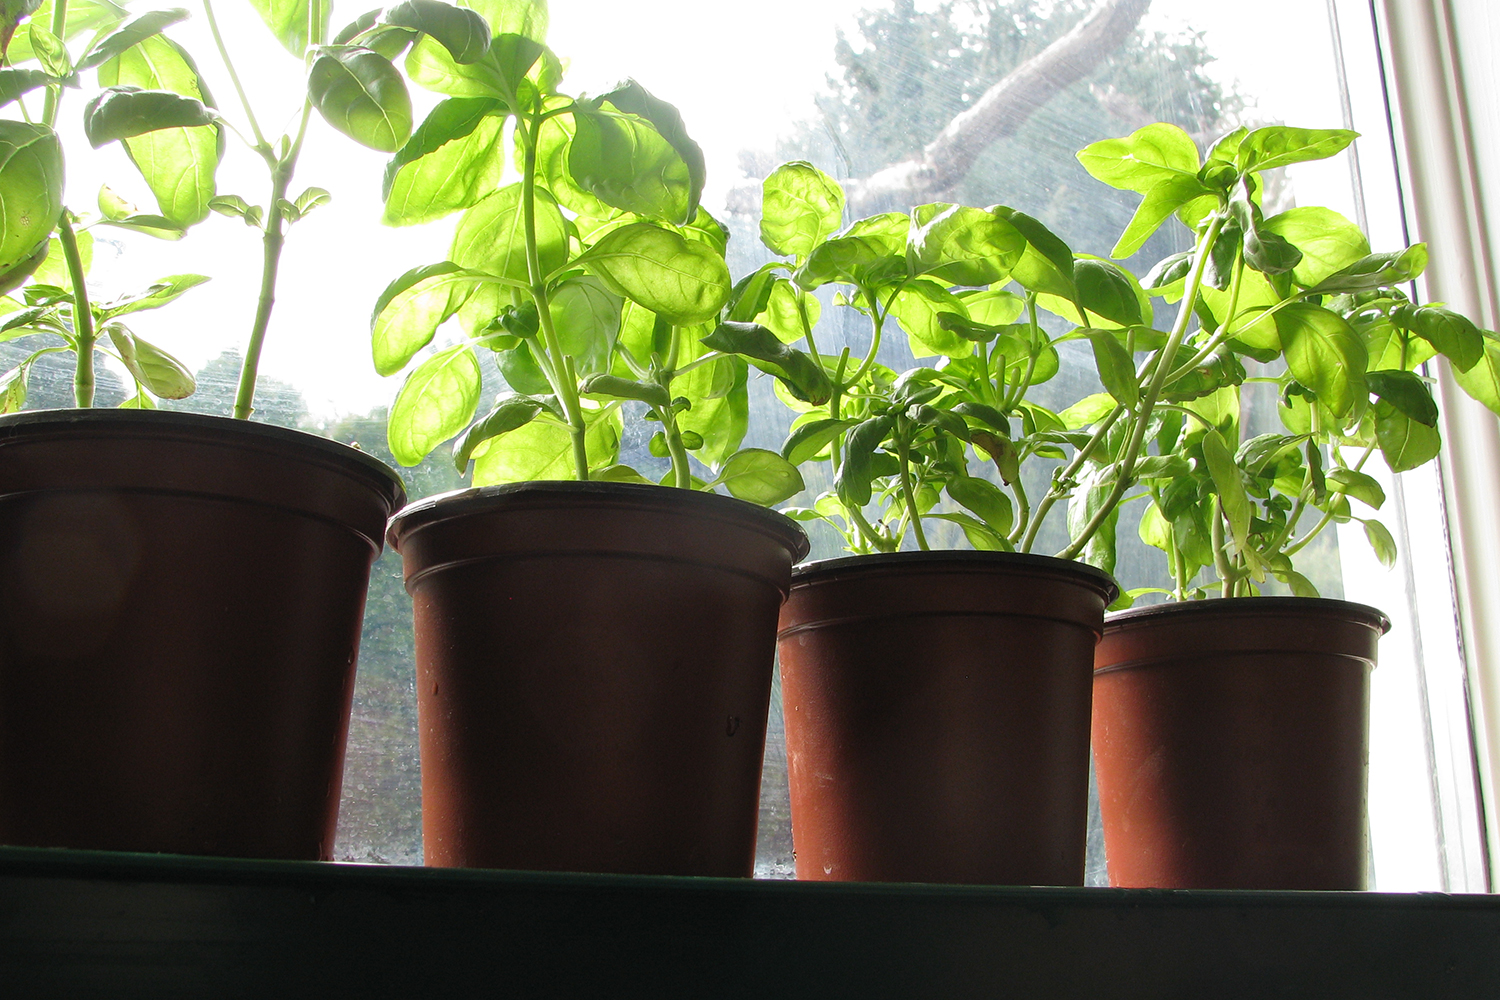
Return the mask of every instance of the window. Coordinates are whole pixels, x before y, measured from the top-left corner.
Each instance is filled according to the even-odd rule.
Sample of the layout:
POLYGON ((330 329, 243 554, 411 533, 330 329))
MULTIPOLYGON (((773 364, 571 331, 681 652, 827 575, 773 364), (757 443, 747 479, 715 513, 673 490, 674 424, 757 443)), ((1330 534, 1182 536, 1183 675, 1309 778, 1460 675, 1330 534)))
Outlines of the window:
MULTIPOLYGON (((1157 120, 1173 121, 1206 141, 1242 122, 1354 127, 1364 135, 1354 155, 1290 168, 1268 200, 1328 205, 1359 221, 1378 250, 1401 246, 1408 226, 1398 184, 1403 168, 1388 127, 1386 84, 1408 65, 1377 45, 1373 7, 1360 0, 1264 0, 1250 17, 1242 6, 1158 0, 774 0, 751 7, 672 0, 553 0, 550 45, 567 60, 572 91, 601 92, 628 74, 677 107, 708 156, 709 181, 703 204, 732 229, 730 267, 737 278, 766 259, 756 237, 757 181, 782 159, 807 158, 859 191, 859 214, 934 200, 1008 204, 1041 218, 1080 251, 1106 255, 1137 200, 1093 182, 1072 158, 1076 148, 1157 120), (1013 101, 966 142, 962 167, 937 162, 940 186, 904 183, 894 165, 914 157, 997 83, 1102 6, 1123 20, 1038 78, 1045 101, 1013 101)), ((1486 863, 1468 711, 1463 640, 1476 649, 1480 604, 1454 603, 1439 473, 1430 465, 1386 486, 1392 502, 1383 516, 1406 554, 1393 572, 1377 566, 1356 526, 1329 538, 1322 592, 1380 606, 1396 620, 1374 679, 1370 797, 1375 884, 1382 889, 1482 889, 1486 863), (1453 622, 1467 608, 1462 640, 1453 622)), ((393 230, 378 225, 382 157, 315 126, 296 184, 328 187, 336 199, 293 228, 262 370, 261 417, 317 429, 383 454, 382 412, 399 385, 374 375, 366 325, 375 296, 404 269, 445 258, 451 223, 393 230)), ((378 562, 369 602, 349 746, 338 857, 408 864, 420 861, 420 794, 409 609, 394 554, 378 562)), ((135 234, 97 235, 92 276, 99 295, 114 295, 175 272, 201 272, 215 279, 172 309, 140 320, 140 331, 201 371, 199 392, 184 407, 226 413, 237 365, 223 355, 244 341, 259 275, 258 235, 230 218, 215 218, 180 243, 164 249, 135 234)), ((298 69, 243 3, 218 11, 262 118, 278 123, 298 108, 298 69)), ((791 854, 778 695, 767 753, 759 874, 789 877, 791 854)), ((105 182, 133 200, 150 203, 117 145, 68 167, 73 202, 105 182)), ((1496 15, 1476 0, 1459 4, 1464 65, 1492 65, 1496 15)), ((219 191, 264 201, 262 165, 232 140, 219 191)), ((777 448, 786 424, 763 385, 752 391, 751 443, 777 448)), ((412 498, 464 485, 441 454, 406 475, 412 498)), ((1126 587, 1146 585, 1161 570, 1160 554, 1128 540, 1119 572, 1126 587)), ((67 376, 60 369, 41 373, 32 405, 63 405, 67 376)), ((1475 130, 1475 150, 1496 149, 1493 77, 1481 95, 1491 115, 1475 130)), ((1149 262, 1186 246, 1180 230, 1153 239, 1134 262, 1149 262)), ((192 52, 212 52, 205 25, 197 18, 178 31, 192 52)), ((1058 397, 1089 391, 1082 371, 1065 360, 1058 397)), ((202 69, 225 106, 234 94, 221 69, 204 59, 202 69)), ((1389 0, 1381 16, 1397 21, 1410 4, 1389 0)), ((836 555, 836 541, 816 537, 814 556, 836 555)), ((1103 879, 1096 837, 1090 878, 1103 879)), ((364 8, 337 9, 338 25, 364 8)), ((64 119, 77 127, 79 98, 64 119)))

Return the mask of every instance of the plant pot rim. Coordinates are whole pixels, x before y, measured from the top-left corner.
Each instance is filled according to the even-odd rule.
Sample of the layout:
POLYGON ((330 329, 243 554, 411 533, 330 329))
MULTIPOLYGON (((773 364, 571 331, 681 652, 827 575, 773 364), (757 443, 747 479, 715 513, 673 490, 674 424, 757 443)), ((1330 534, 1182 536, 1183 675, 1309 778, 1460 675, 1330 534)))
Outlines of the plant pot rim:
POLYGON ((363 474, 377 492, 390 496, 392 507, 406 498, 402 477, 386 464, 359 449, 307 431, 220 416, 172 410, 62 408, 23 411, 0 416, 0 446, 13 436, 38 434, 83 435, 94 432, 156 437, 175 436, 190 438, 230 438, 236 446, 255 448, 292 447, 338 463, 356 475, 363 474))
POLYGON ((811 546, 804 531, 793 520, 774 510, 722 494, 648 484, 557 480, 541 480, 462 489, 441 493, 412 502, 391 516, 387 532, 387 543, 398 551, 401 538, 437 521, 489 512, 504 501, 517 508, 570 504, 585 508, 590 506, 633 507, 643 511, 673 512, 736 520, 776 539, 790 550, 793 562, 805 557, 811 546))
POLYGON ((1275 596, 1215 598, 1183 602, 1165 602, 1128 609, 1108 614, 1105 620, 1105 629, 1151 625, 1163 619, 1177 619, 1207 616, 1257 617, 1271 615, 1284 615, 1318 617, 1342 617, 1370 627, 1383 636, 1391 629, 1391 620, 1379 609, 1366 605, 1337 599, 1275 596))
POLYGON ((941 550, 851 555, 803 563, 793 568, 792 587, 829 577, 887 572, 891 570, 919 572, 925 569, 940 571, 985 572, 996 570, 1032 570, 1044 573, 1068 576, 1094 589, 1104 597, 1106 606, 1117 598, 1120 587, 1110 574, 1089 564, 1040 554, 965 550, 941 550))

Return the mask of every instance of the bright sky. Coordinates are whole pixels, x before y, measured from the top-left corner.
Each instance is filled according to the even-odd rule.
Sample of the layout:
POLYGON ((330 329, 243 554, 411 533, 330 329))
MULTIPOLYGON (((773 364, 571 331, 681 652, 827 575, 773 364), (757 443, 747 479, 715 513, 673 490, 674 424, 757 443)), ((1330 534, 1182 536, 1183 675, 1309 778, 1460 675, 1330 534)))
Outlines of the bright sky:
MULTIPOLYGON (((738 179, 737 153, 743 148, 767 148, 798 119, 811 115, 811 99, 830 70, 837 27, 852 29, 855 11, 882 0, 761 0, 748 6, 687 0, 552 0, 550 45, 568 61, 567 93, 598 92, 632 74, 657 95, 676 104, 708 157, 710 209, 738 179)), ((379 226, 379 181, 385 158, 339 136, 316 119, 293 192, 314 184, 331 190, 335 200, 293 228, 262 372, 297 384, 315 413, 359 412, 393 399, 399 380, 376 377, 368 353, 368 313, 380 289, 406 269, 445 258, 449 224, 397 230, 379 226)), ((1214 71, 1257 97, 1261 117, 1315 126, 1341 125, 1324 7, 1301 0, 1263 0, 1250 21, 1232 4, 1155 0, 1146 25, 1161 31, 1196 27, 1220 59, 1214 71)), ((193 367, 244 340, 253 311, 259 268, 258 234, 237 220, 213 216, 175 246, 101 228, 100 235, 130 248, 116 259, 101 245, 94 276, 107 296, 188 270, 214 277, 167 310, 138 317, 137 332, 171 350, 193 367)), ((245 2, 223 0, 215 7, 265 130, 277 129, 296 112, 301 83, 298 62, 275 44, 245 2)), ((150 208, 150 198, 117 145, 70 162, 69 201, 76 210, 89 210, 102 180, 150 208)), ((200 6, 191 2, 195 17, 172 32, 196 55, 221 107, 237 122, 244 121, 208 37, 200 6)), ((219 190, 263 203, 267 182, 259 160, 232 139, 219 190)), ((1297 176, 1298 189, 1339 208, 1348 200, 1348 167, 1338 163, 1297 176)), ((76 123, 88 93, 69 93, 63 116, 76 123)), ((363 1, 335 9, 335 28, 369 4, 363 1)))

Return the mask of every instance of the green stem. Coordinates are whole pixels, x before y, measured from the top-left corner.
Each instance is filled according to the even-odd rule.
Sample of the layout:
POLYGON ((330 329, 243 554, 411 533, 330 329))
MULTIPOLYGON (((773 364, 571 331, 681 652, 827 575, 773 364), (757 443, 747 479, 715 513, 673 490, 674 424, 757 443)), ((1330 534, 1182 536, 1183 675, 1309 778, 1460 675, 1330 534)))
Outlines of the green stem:
MULTIPOLYGON (((44 90, 43 122, 49 128, 55 128, 59 107, 62 88, 62 84, 48 84, 44 90)), ((50 29, 52 34, 60 40, 65 40, 66 28, 67 0, 55 0, 50 29)))
POLYGON ((1017 525, 1008 538, 1013 546, 1017 544, 1029 525, 1030 519, 1030 509, 1028 496, 1019 475, 1015 482, 1010 484, 1017 501, 1017 525))
POLYGON ((586 442, 586 426, 583 420, 576 379, 566 377, 566 359, 550 313, 550 302, 544 274, 541 267, 536 229, 536 184, 537 166, 536 131, 540 122, 520 120, 517 127, 517 135, 524 147, 523 196, 522 202, 526 257, 531 294, 537 308, 544 349, 553 361, 554 374, 552 385, 563 408, 571 440, 576 478, 580 481, 589 480, 589 464, 586 442))
MULTIPOLYGON (((1123 406, 1117 406, 1100 424, 1084 447, 1079 449, 1070 463, 1055 479, 1061 482, 1071 481, 1103 440, 1113 425, 1126 411, 1123 406)), ((1068 494, 1051 488, 1038 507, 1022 546, 1022 552, 1030 552, 1041 525, 1056 502, 1068 494)))
POLYGON ((84 408, 93 407, 95 391, 94 345, 96 333, 85 281, 85 272, 73 227, 66 211, 60 215, 58 231, 73 292, 73 319, 76 356, 74 390, 76 406, 84 408))
POLYGON ((233 414, 236 419, 248 419, 252 412, 259 364, 265 337, 274 307, 280 260, 285 242, 285 221, 282 208, 295 168, 295 158, 275 163, 272 169, 271 195, 265 219, 261 285, 257 307, 240 374, 233 414))
POLYGON ((1211 546, 1214 554, 1215 568, 1220 578, 1222 597, 1232 597, 1236 576, 1229 562, 1226 547, 1227 543, 1223 523, 1222 503, 1219 497, 1215 496, 1212 501, 1211 520, 1211 546))
POLYGON ((233 64, 228 49, 223 40, 212 5, 211 0, 203 0, 203 5, 212 36, 221 58, 236 91, 255 139, 257 151, 261 152, 263 156, 272 152, 262 133, 239 76, 233 64))
POLYGON ((923 551, 930 550, 921 525, 921 516, 917 506, 915 495, 911 480, 909 465, 909 445, 904 434, 898 429, 897 439, 901 489, 907 513, 919 548, 923 551))
POLYGON ((1198 248, 1177 319, 1167 341, 1152 367, 1151 378, 1132 423, 1131 433, 1116 480, 1105 501, 1069 546, 1058 554, 1063 558, 1076 558, 1111 513, 1132 483, 1132 474, 1143 444, 1149 419, 1189 327, 1195 302, 1212 247, 1225 222, 1223 215, 1215 214, 1198 248))
POLYGON ((1029 390, 1031 378, 1033 377, 1039 352, 1037 343, 1039 324, 1036 302, 1036 293, 1028 291, 1026 298, 1030 330, 1030 349, 1028 353, 1028 363, 1024 376, 1016 381, 1011 394, 1006 400, 1002 409, 1007 416, 1019 405, 1029 390))

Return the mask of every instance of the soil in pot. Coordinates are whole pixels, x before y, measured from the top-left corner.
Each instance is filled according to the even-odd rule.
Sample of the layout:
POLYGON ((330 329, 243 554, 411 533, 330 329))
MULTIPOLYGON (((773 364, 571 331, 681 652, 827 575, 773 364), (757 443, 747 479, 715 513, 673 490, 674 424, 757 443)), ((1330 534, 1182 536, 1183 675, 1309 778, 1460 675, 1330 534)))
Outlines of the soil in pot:
POLYGON ((413 504, 392 521, 390 541, 402 554, 415 612, 425 860, 430 865, 629 873, 748 876, 752 869, 777 616, 794 562, 807 552, 802 530, 784 516, 724 496, 633 484, 543 482, 470 490, 413 504))
POLYGON ((1388 620, 1378 610, 1341 601, 1262 597, 1157 605, 1111 615, 1098 650, 1094 698, 1093 742, 1110 882, 1118 886, 1243 889, 1365 889, 1369 881, 1366 794, 1369 675, 1388 620))
POLYGON ((354 449, 301 432, 201 415, 144 411, 31 411, 0 419, 0 844, 306 859, 331 857, 356 656, 369 569, 380 549, 384 522, 405 495, 395 473, 354 449))
POLYGON ((1088 726, 1093 650, 1117 587, 1107 575, 1088 566, 1042 556, 942 551, 844 558, 799 567, 781 617, 779 639, 797 875, 801 879, 1009 884, 1082 885, 1084 872, 1088 773, 1088 726))

